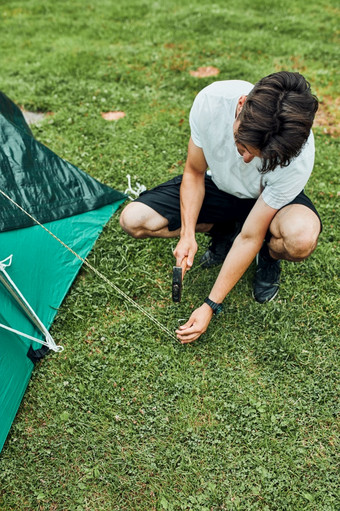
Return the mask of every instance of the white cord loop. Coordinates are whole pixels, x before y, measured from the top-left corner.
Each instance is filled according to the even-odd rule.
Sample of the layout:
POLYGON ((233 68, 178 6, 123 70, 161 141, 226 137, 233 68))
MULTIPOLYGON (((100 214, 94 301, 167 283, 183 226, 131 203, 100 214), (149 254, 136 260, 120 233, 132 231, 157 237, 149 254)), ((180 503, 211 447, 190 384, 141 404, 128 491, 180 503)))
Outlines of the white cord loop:
POLYGON ((7 257, 7 258, 2 261, 0 261, 0 270, 1 270, 6 267, 10 266, 12 264, 12 260, 13 256, 11 253, 11 255, 7 257))
POLYGON ((131 185, 131 176, 128 174, 127 173, 128 187, 124 193, 127 194, 130 200, 133 200, 139 197, 140 194, 144 191, 146 191, 146 187, 138 182, 136 182, 136 189, 134 190, 131 185), (128 194, 130 193, 134 195, 134 197, 132 197, 129 195, 128 194))

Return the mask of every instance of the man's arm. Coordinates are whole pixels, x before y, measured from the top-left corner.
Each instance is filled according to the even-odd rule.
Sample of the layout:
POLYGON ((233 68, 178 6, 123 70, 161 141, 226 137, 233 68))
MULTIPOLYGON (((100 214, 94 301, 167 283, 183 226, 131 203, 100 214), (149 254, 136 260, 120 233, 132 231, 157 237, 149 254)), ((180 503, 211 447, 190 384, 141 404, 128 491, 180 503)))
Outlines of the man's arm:
POLYGON ((191 267, 193 263, 194 257, 197 251, 197 244, 195 238, 195 230, 199 213, 202 205, 205 193, 205 172, 207 168, 207 163, 204 156, 203 150, 195 145, 190 137, 188 148, 188 153, 181 186, 180 190, 181 212, 181 229, 180 240, 174 251, 177 266, 180 266, 184 258, 187 257, 187 266, 191 267))
MULTIPOLYGON (((210 299, 217 303, 221 303, 250 265, 255 256, 259 251, 262 245, 265 235, 270 224, 277 211, 266 204, 260 196, 247 218, 244 224, 241 232, 235 240, 231 249, 226 258, 216 281, 209 295, 210 299)), ((188 321, 177 330, 177 337, 184 343, 192 342, 205 332, 213 315, 212 310, 206 303, 194 311, 188 321)))

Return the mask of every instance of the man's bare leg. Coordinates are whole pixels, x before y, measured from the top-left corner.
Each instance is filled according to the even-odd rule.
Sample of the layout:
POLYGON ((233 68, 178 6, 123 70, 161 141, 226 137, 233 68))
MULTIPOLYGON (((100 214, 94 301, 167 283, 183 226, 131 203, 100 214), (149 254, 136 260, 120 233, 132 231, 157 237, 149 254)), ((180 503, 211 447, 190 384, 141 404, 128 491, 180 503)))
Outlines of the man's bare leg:
MULTIPOLYGON (((150 207, 140 202, 132 202, 125 207, 120 217, 120 224, 123 230, 135 238, 147 238, 151 237, 172 238, 180 236, 180 229, 173 231, 169 231, 168 226, 168 220, 150 207)), ((212 228, 213 224, 198 224, 196 227, 196 232, 208 232, 212 228)))
POLYGON ((275 216, 270 225, 270 231, 272 236, 268 244, 263 246, 259 254, 258 261, 253 287, 254 299, 260 303, 264 303, 273 300, 278 293, 280 278, 280 259, 296 262, 304 260, 315 250, 320 232, 321 226, 320 221, 316 214, 309 208, 300 204, 292 204, 281 209, 275 216))
POLYGON ((316 214, 309 208, 300 204, 292 204, 281 209, 275 216, 270 225, 270 231, 272 236, 268 245, 270 256, 274 259, 282 259, 295 262, 301 261, 307 258, 316 248, 321 228, 320 221, 316 214))

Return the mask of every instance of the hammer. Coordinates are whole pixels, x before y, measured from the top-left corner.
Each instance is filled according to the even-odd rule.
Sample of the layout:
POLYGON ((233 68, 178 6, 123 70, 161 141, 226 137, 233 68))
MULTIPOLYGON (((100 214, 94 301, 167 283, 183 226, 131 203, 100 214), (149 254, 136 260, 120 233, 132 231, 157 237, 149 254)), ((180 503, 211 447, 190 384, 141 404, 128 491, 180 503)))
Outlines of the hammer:
POLYGON ((184 276, 186 272, 187 264, 187 257, 184 257, 182 261, 181 266, 174 266, 173 268, 172 291, 172 298, 173 302, 180 302, 181 300, 182 283, 184 276))

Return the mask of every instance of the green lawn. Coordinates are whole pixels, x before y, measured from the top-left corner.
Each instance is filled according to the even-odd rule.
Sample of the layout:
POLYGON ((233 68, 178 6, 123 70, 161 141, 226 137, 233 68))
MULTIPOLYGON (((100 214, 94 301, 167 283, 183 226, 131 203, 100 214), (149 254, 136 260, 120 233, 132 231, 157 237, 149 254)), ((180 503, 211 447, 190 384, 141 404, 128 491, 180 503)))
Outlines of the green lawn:
MULTIPOLYGON (((112 187, 124 191, 127 186, 127 175, 149 187, 183 171, 189 134, 188 114, 196 92, 216 79, 245 79, 253 82, 274 71, 285 69, 303 73, 322 102, 314 131, 317 149, 315 169, 306 189, 322 215, 324 227, 317 250, 310 259, 300 264, 284 263, 279 298, 266 305, 255 304, 251 296, 253 264, 226 300, 225 313, 210 324, 207 333, 193 345, 180 346, 88 270, 82 269, 52 326, 52 336, 66 348, 62 354, 50 354, 37 366, 0 458, 0 511, 29 511, 276 510, 331 511, 340 509, 336 456, 338 452, 337 405, 338 281, 339 263, 337 214, 339 113, 338 4, 335 0, 238 0, 169 0, 157 1, 135 0, 2 0, 0 7, 0 44, 1 90, 27 110, 54 113, 33 129, 36 137, 61 156, 112 187), (214 66, 220 70, 218 77, 195 78, 189 72, 203 66, 214 66), (127 115, 118 121, 106 122, 100 112, 124 111, 127 115)), ((186 276, 181 305, 171 302, 171 278, 175 240, 133 240, 120 230, 117 214, 105 229, 91 255, 91 263, 172 331, 207 295, 219 270, 200 271, 197 266, 186 276)), ((201 234, 198 258, 209 241, 201 234)))

